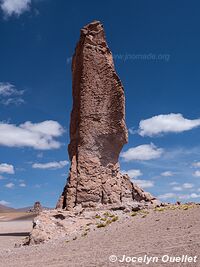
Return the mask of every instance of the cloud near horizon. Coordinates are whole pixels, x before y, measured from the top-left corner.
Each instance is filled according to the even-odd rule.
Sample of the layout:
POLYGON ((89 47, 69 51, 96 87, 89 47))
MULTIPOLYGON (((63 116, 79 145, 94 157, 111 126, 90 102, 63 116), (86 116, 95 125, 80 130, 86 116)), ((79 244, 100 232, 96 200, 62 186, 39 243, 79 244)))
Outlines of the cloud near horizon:
POLYGON ((60 162, 53 161, 55 162, 41 163, 34 163, 32 166, 32 168, 37 169, 51 169, 53 170, 60 169, 68 165, 70 163, 66 160, 62 161, 58 161, 60 162))
POLYGON ((10 203, 4 200, 1 200, 0 203, 0 205, 7 206, 10 204, 10 203))
POLYGON ((38 123, 33 123, 29 121, 26 122, 17 126, 13 124, 6 123, 0 122, 0 145, 10 147, 30 147, 39 150, 44 150, 55 149, 60 148, 61 144, 53 138, 61 136, 64 132, 63 127, 56 121, 49 120, 38 123))
POLYGON ((189 194, 186 194, 178 195, 174 193, 165 193, 167 194, 160 195, 159 194, 158 199, 162 199, 165 200, 169 199, 174 198, 178 200, 186 200, 200 198, 200 194, 193 193, 189 194))
POLYGON ((142 161, 154 159, 158 158, 162 155, 164 151, 162 148, 158 148, 152 143, 150 144, 146 144, 131 148, 126 151, 121 153, 120 155, 123 159, 125 161, 136 161, 134 160, 142 161))
POLYGON ((122 170, 121 173, 124 174, 129 174, 127 175, 131 178, 136 178, 143 175, 141 171, 138 169, 132 169, 125 171, 126 170, 122 170))
POLYGON ((19 16, 23 13, 29 10, 30 10, 31 0, 0 0, 0 6, 5 16, 8 17, 14 15, 18 17, 19 16))
POLYGON ((165 114, 158 115, 148 119, 142 120, 140 121, 139 125, 139 129, 138 131, 139 135, 143 136, 147 136, 151 137, 166 133, 179 133, 190 130, 192 129, 200 126, 200 119, 194 119, 192 120, 184 118, 182 114, 178 113, 179 114, 170 113, 172 114, 165 114))

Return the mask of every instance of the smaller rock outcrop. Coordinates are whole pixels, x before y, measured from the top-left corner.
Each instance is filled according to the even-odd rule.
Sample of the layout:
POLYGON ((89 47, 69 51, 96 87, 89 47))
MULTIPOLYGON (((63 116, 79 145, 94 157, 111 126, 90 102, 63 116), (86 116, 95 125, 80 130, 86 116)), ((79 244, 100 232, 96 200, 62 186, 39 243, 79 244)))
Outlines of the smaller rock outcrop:
POLYGON ((34 204, 33 209, 31 209, 31 212, 38 214, 43 210, 42 207, 41 203, 38 201, 37 200, 34 204))

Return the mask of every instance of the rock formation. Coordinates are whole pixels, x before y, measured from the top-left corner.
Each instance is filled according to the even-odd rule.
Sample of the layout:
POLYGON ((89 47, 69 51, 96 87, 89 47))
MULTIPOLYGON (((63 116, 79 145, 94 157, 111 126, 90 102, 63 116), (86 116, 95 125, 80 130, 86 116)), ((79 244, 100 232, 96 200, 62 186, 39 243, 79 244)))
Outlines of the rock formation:
POLYGON ((71 167, 67 183, 57 204, 57 208, 61 208, 71 210, 77 206, 90 208, 105 207, 119 207, 134 206, 135 203, 152 203, 155 199, 150 194, 145 192, 136 185, 132 183, 127 175, 121 175, 118 160, 119 154, 123 146, 128 140, 128 134, 125 122, 125 101, 124 90, 121 82, 115 71, 112 55, 107 45, 104 32, 103 25, 98 21, 94 21, 84 27, 81 31, 80 39, 76 47, 72 62, 73 88, 73 108, 71 113, 70 132, 70 143, 68 147, 69 156, 71 161, 71 167))
POLYGON ((40 202, 38 201, 37 200, 34 204, 33 209, 32 211, 38 214, 42 211, 42 206, 40 202))

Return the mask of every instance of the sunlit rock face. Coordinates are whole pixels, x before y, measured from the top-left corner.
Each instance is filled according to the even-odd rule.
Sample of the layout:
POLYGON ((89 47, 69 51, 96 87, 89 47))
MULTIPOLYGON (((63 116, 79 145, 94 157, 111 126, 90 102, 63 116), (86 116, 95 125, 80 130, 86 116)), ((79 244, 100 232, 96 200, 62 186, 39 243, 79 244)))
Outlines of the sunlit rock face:
POLYGON ((137 186, 132 183, 127 175, 121 175, 118 160, 122 147, 128 140, 128 135, 125 120, 125 101, 124 90, 121 82, 115 71, 112 55, 106 42, 103 26, 99 21, 94 21, 84 27, 81 31, 80 39, 76 47, 72 62, 73 90, 73 106, 71 114, 70 131, 70 142, 68 149, 71 165, 67 183, 57 204, 57 208, 61 208, 71 210, 78 206, 92 208, 105 206, 116 207, 122 207, 134 205, 137 202, 149 203, 155 199, 149 194, 145 192, 137 186))

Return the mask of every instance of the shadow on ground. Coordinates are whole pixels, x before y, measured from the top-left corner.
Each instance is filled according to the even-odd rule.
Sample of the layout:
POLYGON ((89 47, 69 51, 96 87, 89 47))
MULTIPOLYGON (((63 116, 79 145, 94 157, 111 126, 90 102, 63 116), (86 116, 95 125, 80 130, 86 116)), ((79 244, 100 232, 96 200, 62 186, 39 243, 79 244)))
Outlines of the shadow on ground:
POLYGON ((0 236, 20 236, 18 237, 23 236, 29 236, 29 232, 16 232, 12 233, 0 233, 0 236))

